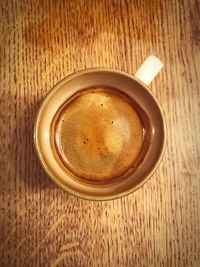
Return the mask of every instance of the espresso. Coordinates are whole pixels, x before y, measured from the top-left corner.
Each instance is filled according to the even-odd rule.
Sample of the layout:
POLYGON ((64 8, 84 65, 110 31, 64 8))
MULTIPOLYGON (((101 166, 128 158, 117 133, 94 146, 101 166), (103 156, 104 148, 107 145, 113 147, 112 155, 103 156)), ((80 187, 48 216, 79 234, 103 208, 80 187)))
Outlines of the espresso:
POLYGON ((150 143, 150 123, 144 111, 131 99, 123 93, 115 89, 104 87, 97 87, 82 90, 77 93, 67 100, 64 104, 58 111, 54 118, 51 128, 52 146, 57 158, 66 170, 70 171, 75 176, 91 182, 106 182, 124 176, 127 172, 134 171, 143 159, 150 143))

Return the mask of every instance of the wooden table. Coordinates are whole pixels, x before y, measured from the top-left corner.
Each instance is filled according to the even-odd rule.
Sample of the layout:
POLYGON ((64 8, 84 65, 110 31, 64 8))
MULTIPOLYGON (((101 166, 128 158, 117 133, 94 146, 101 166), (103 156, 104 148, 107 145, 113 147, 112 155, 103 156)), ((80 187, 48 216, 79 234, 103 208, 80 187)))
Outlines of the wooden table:
POLYGON ((0 0, 0 101, 1 105, 0 128, 1 175, 0 180, 0 267, 17 266, 21 267, 34 266, 57 266, 82 267, 91 266, 100 267, 109 266, 113 267, 120 266, 149 267, 166 266, 195 267, 200 266, 200 113, 200 48, 200 2, 193 0, 114 1, 104 0, 83 1, 35 0, 0 0), (165 67, 149 88, 157 97, 163 108, 167 124, 167 145, 164 158, 156 174, 137 192, 121 199, 107 202, 93 202, 79 199, 66 193, 58 187, 46 176, 37 159, 33 144, 33 126, 37 110, 42 100, 51 87, 61 79, 73 72, 86 68, 97 66, 116 68, 133 74, 146 57, 151 54, 155 54, 165 63, 165 67))

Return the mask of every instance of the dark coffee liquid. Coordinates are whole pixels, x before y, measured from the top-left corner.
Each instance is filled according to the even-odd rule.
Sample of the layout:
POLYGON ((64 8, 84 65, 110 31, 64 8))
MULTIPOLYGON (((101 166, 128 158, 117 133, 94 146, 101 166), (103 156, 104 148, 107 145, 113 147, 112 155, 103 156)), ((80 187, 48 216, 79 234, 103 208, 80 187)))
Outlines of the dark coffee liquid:
POLYGON ((148 117, 140 107, 131 99, 124 94, 115 89, 104 87, 98 87, 96 88, 91 88, 80 91, 67 100, 64 104, 58 111, 53 121, 51 130, 52 142, 52 147, 65 168, 77 177, 94 182, 105 182, 122 176, 131 170, 133 171, 143 159, 148 149, 150 142, 150 123, 148 117))

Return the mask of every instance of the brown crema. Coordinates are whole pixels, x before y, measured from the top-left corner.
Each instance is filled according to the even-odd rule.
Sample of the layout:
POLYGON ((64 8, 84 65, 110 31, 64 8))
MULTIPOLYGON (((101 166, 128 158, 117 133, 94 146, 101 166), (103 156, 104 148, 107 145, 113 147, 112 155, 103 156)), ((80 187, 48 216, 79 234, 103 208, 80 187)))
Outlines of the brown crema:
POLYGON ((83 89, 75 94, 62 105, 54 117, 51 127, 51 142, 54 155, 66 171, 70 171, 74 177, 85 179, 83 181, 94 182, 108 182, 114 179, 126 177, 126 174, 134 171, 143 160, 151 142, 151 130, 149 118, 146 114, 135 101, 120 91, 110 87, 99 86, 99 87, 83 89))

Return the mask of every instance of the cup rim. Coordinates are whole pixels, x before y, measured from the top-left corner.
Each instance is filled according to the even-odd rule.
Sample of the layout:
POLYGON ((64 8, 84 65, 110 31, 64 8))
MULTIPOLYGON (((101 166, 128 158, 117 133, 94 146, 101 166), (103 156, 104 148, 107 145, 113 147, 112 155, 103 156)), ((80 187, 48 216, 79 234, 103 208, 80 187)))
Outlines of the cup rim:
POLYGON ((161 107, 155 95, 143 82, 133 75, 120 70, 106 67, 91 67, 93 68, 88 68, 77 71, 70 74, 66 76, 55 84, 48 92, 43 99, 37 112, 35 120, 34 129, 34 145, 38 159, 44 170, 50 179, 61 188, 67 192, 72 195, 86 200, 101 201, 107 201, 117 199, 128 195, 134 192, 144 185, 153 175, 156 171, 163 157, 166 146, 166 124, 164 115, 161 107), (160 150, 160 154, 154 166, 150 172, 135 186, 127 190, 112 196, 99 196, 89 195, 70 189, 57 179, 56 175, 51 172, 43 158, 38 141, 37 129, 40 119, 42 109, 49 97, 53 92, 55 92, 60 85, 82 74, 92 73, 93 72, 110 72, 123 75, 134 80, 140 84, 152 97, 156 103, 160 111, 163 122, 163 141, 162 146, 160 150))

